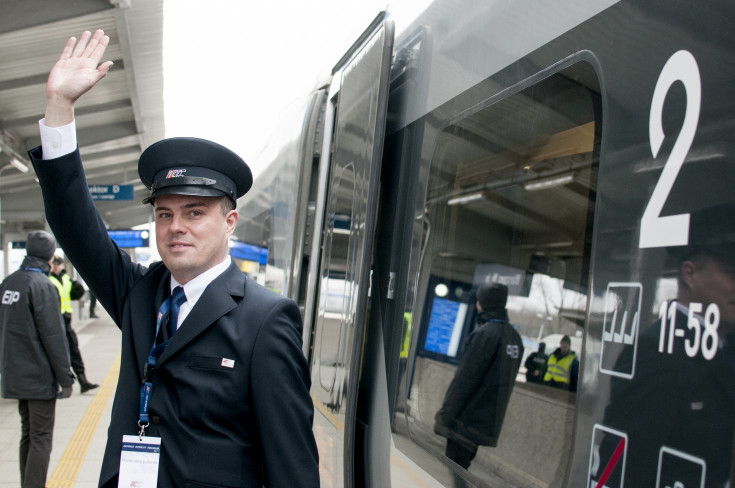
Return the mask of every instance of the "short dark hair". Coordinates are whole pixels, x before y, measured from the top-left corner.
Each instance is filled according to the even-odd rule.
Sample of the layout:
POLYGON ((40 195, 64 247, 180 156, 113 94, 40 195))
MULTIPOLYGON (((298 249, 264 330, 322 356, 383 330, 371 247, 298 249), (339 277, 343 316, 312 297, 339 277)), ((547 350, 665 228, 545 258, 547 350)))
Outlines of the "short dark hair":
POLYGON ((484 312, 492 309, 505 308, 508 295, 508 288, 504 285, 497 283, 483 283, 479 288, 477 292, 477 300, 484 312))

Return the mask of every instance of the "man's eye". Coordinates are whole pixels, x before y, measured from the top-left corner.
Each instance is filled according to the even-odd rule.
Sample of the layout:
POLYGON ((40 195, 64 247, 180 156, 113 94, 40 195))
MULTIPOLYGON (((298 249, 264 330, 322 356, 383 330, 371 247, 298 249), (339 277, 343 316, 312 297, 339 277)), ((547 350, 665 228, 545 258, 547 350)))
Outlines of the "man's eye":
POLYGON ((191 216, 196 217, 201 216, 202 214, 200 211, 196 210, 192 210, 190 214, 191 216))

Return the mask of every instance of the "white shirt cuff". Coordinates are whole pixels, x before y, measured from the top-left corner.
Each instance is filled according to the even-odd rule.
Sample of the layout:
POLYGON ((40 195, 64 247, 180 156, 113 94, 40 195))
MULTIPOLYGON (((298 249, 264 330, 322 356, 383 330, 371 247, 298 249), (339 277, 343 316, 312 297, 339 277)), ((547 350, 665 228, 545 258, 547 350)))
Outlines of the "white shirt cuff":
POLYGON ((39 121, 39 128, 41 140, 42 156, 44 160, 54 159, 71 153, 77 149, 77 143, 75 121, 63 126, 57 127, 49 127, 45 125, 45 117, 39 121))

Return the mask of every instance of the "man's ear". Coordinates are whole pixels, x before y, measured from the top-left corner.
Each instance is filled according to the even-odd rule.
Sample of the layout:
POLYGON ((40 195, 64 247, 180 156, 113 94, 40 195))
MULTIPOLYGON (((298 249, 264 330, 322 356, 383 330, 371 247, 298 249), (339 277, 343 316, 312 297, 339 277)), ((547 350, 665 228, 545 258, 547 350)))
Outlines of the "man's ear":
POLYGON ((239 213, 235 210, 230 210, 225 217, 225 220, 227 228, 227 232, 228 236, 232 234, 236 227, 239 217, 239 213))
POLYGON ((684 261, 680 266, 680 277, 682 282, 690 289, 692 289, 694 273, 697 271, 697 265, 692 261, 684 261))

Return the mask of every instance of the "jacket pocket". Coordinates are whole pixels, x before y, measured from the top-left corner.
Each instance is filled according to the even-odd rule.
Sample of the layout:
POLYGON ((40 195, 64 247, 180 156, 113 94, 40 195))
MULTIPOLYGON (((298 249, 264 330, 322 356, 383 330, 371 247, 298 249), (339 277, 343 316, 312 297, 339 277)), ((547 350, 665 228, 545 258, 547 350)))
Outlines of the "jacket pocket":
POLYGON ((187 480, 186 484, 186 488, 237 488, 235 487, 230 487, 223 485, 217 485, 189 480, 187 480))
POLYGON ((192 354, 188 359, 187 364, 192 369, 216 371, 226 372, 230 372, 234 370, 236 363, 234 360, 222 357, 208 356, 196 354, 192 354))

